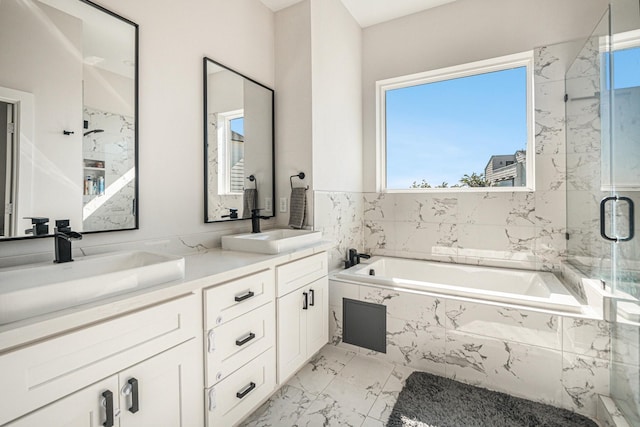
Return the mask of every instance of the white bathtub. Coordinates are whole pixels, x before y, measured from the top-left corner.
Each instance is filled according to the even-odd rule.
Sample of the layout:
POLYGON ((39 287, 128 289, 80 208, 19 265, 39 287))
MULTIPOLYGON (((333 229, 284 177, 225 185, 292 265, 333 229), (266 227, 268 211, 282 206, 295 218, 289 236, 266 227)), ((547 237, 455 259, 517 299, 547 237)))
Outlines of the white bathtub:
POLYGON ((580 303, 552 273, 511 269, 474 266, 386 257, 373 257, 368 264, 360 264, 335 275, 336 279, 368 284, 372 284, 401 289, 408 289, 519 305, 568 312, 580 312, 582 307, 580 303))

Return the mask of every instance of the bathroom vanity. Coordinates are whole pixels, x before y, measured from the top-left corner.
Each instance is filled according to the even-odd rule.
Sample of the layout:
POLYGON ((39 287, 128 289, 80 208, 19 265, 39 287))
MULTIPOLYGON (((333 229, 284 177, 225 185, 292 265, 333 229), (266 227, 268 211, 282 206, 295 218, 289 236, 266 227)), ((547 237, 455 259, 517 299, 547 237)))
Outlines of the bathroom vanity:
POLYGON ((327 243, 321 242, 294 251, 273 255, 217 250, 185 256, 185 278, 61 310, 0 325, 0 371, 4 375, 0 386, 0 425, 15 427, 39 425, 168 426, 229 426, 237 424, 267 399, 300 367, 328 341, 327 243))

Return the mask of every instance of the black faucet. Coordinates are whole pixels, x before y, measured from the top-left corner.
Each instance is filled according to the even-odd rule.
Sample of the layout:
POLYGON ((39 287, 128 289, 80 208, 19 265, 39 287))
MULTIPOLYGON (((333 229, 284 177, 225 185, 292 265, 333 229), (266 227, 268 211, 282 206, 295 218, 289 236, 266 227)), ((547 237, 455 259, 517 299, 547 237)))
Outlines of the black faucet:
POLYGON ((360 259, 369 259, 370 255, 362 253, 357 253, 359 252, 355 249, 352 248, 348 250, 348 258, 345 262, 345 268, 349 268, 356 265, 360 263, 360 259))
POLYGON ((71 240, 81 240, 83 236, 79 233, 71 230, 69 223, 69 220, 56 220, 56 226, 54 230, 55 263, 64 263, 73 261, 72 256, 72 249, 71 240))
POLYGON ((234 219, 238 219, 238 209, 236 208, 228 208, 229 210, 229 214, 227 215, 222 215, 221 218, 227 218, 234 219))
POLYGON ((42 217, 24 217, 24 219, 31 219, 32 228, 26 229, 24 234, 31 234, 35 236, 39 236, 46 235, 49 233, 48 223, 50 218, 42 217))
POLYGON ((263 209, 252 209, 252 214, 251 218, 252 222, 252 233, 259 233, 261 232, 260 227, 260 219, 269 219, 269 217, 261 216, 259 215, 259 211, 263 209))

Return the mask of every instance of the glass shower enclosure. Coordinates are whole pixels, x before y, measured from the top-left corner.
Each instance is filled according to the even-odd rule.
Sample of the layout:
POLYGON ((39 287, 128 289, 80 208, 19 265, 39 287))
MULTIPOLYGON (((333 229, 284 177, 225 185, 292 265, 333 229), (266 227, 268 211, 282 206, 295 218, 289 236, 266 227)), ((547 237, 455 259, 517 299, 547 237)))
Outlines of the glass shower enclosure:
POLYGON ((586 277, 600 280, 610 295, 606 317, 611 339, 609 356, 610 368, 610 395, 630 425, 640 425, 640 239, 635 234, 635 226, 640 223, 635 205, 640 208, 640 2, 636 0, 612 0, 608 10, 568 70, 565 77, 566 92, 567 218, 567 260, 586 277))

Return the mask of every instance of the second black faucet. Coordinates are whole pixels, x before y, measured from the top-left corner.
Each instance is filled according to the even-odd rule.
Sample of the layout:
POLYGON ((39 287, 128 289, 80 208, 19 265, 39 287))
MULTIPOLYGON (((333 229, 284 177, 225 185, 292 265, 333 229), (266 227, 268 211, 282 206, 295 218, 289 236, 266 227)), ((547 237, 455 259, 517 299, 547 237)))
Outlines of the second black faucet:
POLYGON ((361 258, 365 259, 369 259, 370 255, 362 253, 357 253, 359 252, 355 249, 352 248, 348 250, 348 258, 345 262, 345 268, 349 268, 360 263, 361 258))

